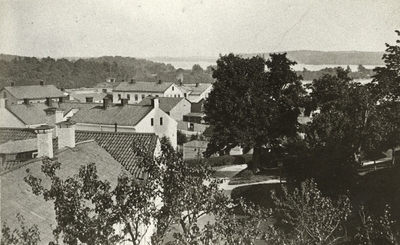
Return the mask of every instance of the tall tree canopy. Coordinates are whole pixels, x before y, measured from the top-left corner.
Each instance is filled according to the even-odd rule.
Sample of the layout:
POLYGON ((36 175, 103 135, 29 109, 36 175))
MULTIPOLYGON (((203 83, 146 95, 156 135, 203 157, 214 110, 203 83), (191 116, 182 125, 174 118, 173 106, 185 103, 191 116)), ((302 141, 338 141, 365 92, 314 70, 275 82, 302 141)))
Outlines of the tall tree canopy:
POLYGON ((213 71, 213 76, 216 80, 214 87, 205 105, 206 121, 215 127, 214 132, 207 150, 207 154, 224 151, 228 151, 235 146, 248 147, 254 148, 253 159, 253 171, 257 171, 261 153, 263 147, 268 148, 279 145, 282 138, 295 136, 298 128, 297 118, 300 113, 299 107, 302 100, 303 89, 299 77, 291 68, 297 62, 290 61, 285 54, 271 54, 271 60, 266 60, 261 57, 243 58, 237 55, 232 54, 221 56, 217 62, 217 69, 213 71))

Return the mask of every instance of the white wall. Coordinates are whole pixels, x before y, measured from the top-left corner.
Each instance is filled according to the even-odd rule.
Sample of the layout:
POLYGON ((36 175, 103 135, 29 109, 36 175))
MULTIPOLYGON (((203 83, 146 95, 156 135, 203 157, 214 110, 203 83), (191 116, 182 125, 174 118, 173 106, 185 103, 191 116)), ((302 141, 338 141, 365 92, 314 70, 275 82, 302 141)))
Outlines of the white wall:
POLYGON ((182 98, 184 97, 184 93, 180 90, 178 86, 174 84, 172 84, 164 93, 164 97, 182 97, 182 98))
POLYGON ((167 136, 170 140, 173 147, 176 148, 177 146, 177 122, 167 114, 158 108, 155 108, 149 112, 138 124, 135 128, 136 128, 137 132, 142 132, 155 133, 159 137, 167 136), (160 120, 161 116, 163 119, 163 125, 160 125, 160 120), (151 119, 155 120, 154 121, 154 126, 151 126, 151 119))

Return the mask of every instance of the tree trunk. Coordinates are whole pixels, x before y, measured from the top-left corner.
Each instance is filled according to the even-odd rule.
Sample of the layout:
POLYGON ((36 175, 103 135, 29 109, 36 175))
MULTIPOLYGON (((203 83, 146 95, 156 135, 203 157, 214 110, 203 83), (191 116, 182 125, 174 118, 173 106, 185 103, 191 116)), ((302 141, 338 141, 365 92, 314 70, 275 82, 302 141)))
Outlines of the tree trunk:
POLYGON ((257 144, 254 147, 252 159, 252 164, 251 168, 253 172, 253 173, 257 173, 259 170, 260 161, 262 150, 261 146, 257 144))
POLYGON ((392 165, 396 164, 395 163, 395 157, 396 159, 395 152, 395 148, 392 148, 392 165))

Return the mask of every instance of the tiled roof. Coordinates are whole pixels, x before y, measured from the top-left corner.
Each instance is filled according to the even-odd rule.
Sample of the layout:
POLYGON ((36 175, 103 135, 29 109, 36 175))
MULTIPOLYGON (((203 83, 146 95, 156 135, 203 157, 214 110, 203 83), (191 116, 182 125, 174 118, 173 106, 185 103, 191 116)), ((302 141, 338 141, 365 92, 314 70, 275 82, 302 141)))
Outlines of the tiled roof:
MULTIPOLYGON (((169 112, 178 104, 183 100, 187 100, 185 98, 169 97, 158 97, 159 101, 159 108, 165 112, 169 112)), ((139 104, 139 105, 148 106, 150 106, 152 102, 150 101, 155 97, 145 97, 139 104)))
POLYGON ((183 144, 184 147, 188 147, 203 148, 207 148, 208 143, 207 141, 195 140, 193 141, 191 141, 183 144))
POLYGON ((133 176, 138 177, 142 174, 142 170, 138 167, 138 157, 136 156, 137 152, 133 150, 133 147, 137 146, 142 149, 147 150, 153 155, 156 148, 157 142, 157 136, 154 134, 148 133, 125 133, 103 132, 96 132, 76 131, 76 142, 79 142, 87 140, 94 140, 103 148, 109 153, 113 156, 113 158, 124 166, 126 170, 130 172, 133 176))
POLYGON ((138 82, 140 81, 133 83, 127 82, 123 82, 116 87, 115 87, 114 91, 123 91, 142 92, 161 92, 161 93, 167 90, 173 83, 171 82, 163 82, 160 84, 157 82, 138 82))
POLYGON ((92 93, 71 93, 70 96, 74 98, 76 100, 80 102, 86 102, 86 97, 92 97, 93 99, 93 101, 100 101, 107 95, 106 93, 98 92, 94 92, 92 93))
MULTIPOLYGON (((51 184, 41 171, 41 160, 35 159, 23 166, 19 168, 1 175, 1 222, 7 222, 8 226, 13 228, 17 228, 18 221, 15 215, 19 212, 25 219, 25 225, 30 227, 36 223, 40 232, 41 244, 46 244, 54 240, 52 232, 56 225, 54 206, 53 202, 44 200, 42 196, 33 195, 31 187, 22 179, 27 175, 27 171, 42 179, 42 184, 48 188, 51 184)), ((74 149, 64 149, 54 155, 61 164, 61 168, 56 174, 63 179, 78 173, 80 166, 91 163, 95 163, 100 180, 108 180, 112 186, 116 185, 118 177, 123 169, 119 163, 114 160, 112 156, 94 142, 79 143, 74 149)))
POLYGON ((34 85, 30 86, 8 86, 3 88, 9 91, 12 95, 18 99, 22 99, 26 98, 31 99, 37 99, 50 97, 52 98, 65 97, 64 93, 53 85, 34 85))
POLYGON ((91 107, 81 107, 79 111, 74 114, 70 120, 80 123, 101 124, 112 125, 116 123, 122 126, 134 126, 141 121, 143 117, 147 115, 153 108, 148 106, 130 105, 121 106, 119 105, 109 106, 105 111, 101 105, 97 104, 99 106, 91 107))
POLYGON ((36 151, 38 149, 37 144, 37 140, 36 138, 32 138, 30 139, 20 140, 5 142, 7 143, 0 144, 0 153, 3 154, 8 154, 24 152, 36 151))
POLYGON ((45 118, 46 114, 43 110, 49 107, 45 104, 43 103, 33 103, 28 105, 24 104, 12 105, 6 107, 11 112, 27 125, 39 124, 43 124, 47 121, 46 120, 45 118))
POLYGON ((194 95, 196 94, 200 95, 202 93, 210 87, 212 87, 212 84, 208 83, 199 83, 197 87, 196 84, 185 84, 179 87, 187 91, 188 92, 192 92, 190 93, 194 95))
POLYGON ((33 130, 24 128, 0 128, 0 144, 7 143, 5 142, 11 141, 22 140, 36 138, 36 134, 33 130))

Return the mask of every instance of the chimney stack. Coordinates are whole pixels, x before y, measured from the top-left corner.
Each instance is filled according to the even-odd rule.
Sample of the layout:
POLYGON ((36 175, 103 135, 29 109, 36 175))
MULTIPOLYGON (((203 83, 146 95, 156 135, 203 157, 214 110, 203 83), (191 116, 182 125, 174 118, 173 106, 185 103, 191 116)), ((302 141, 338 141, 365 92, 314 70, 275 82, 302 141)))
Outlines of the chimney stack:
POLYGON ((38 157, 46 157, 53 158, 53 142, 52 137, 53 127, 48 125, 42 125, 34 129, 37 135, 38 153, 38 157))
POLYGON ((55 127, 54 128, 52 137, 55 138, 58 136, 58 128, 54 126, 58 123, 62 121, 63 121, 63 110, 62 110, 52 107, 48 108, 43 110, 46 112, 46 124, 49 126, 55 127))
POLYGON ((13 82, 11 82, 11 87, 14 87, 15 85, 15 83, 13 82))
POLYGON ((54 106, 52 104, 52 101, 53 103, 52 98, 47 97, 46 100, 46 105, 50 107, 54 106))
POLYGON ((107 97, 106 97, 104 98, 103 99, 103 109, 107 109, 108 105, 109 107, 109 103, 110 99, 107 97))
POLYGON ((40 86, 44 86, 44 81, 42 80, 40 80, 40 84, 39 82, 40 86))
POLYGON ((92 103, 93 101, 93 97, 86 97, 86 103, 92 103))
POLYGON ((25 101, 23 103, 27 105, 29 105, 30 102, 28 98, 24 98, 23 100, 25 101))
POLYGON ((151 104, 153 108, 159 108, 159 99, 160 98, 156 97, 152 99, 151 100, 151 104))
POLYGON ((64 103, 66 98, 67 97, 59 97, 59 103, 64 103))
POLYGON ((136 83, 135 79, 133 77, 130 82, 133 84, 136 83))
POLYGON ((129 99, 125 98, 122 98, 121 101, 121 105, 124 106, 127 104, 128 104, 129 99))
POLYGON ((158 82, 158 84, 162 84, 162 80, 160 79, 158 82))
POLYGON ((67 121, 62 121, 64 122, 57 123, 59 133, 58 134, 58 148, 60 149, 66 147, 71 147, 71 148, 75 147, 75 122, 67 121))
POLYGON ((195 87, 199 87, 200 84, 198 83, 196 83, 195 87))

